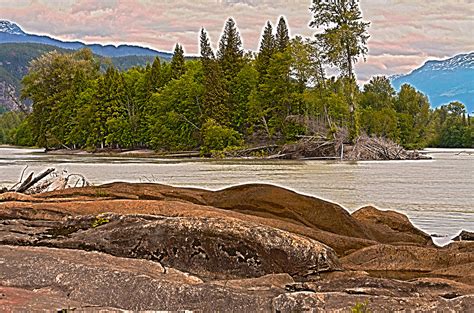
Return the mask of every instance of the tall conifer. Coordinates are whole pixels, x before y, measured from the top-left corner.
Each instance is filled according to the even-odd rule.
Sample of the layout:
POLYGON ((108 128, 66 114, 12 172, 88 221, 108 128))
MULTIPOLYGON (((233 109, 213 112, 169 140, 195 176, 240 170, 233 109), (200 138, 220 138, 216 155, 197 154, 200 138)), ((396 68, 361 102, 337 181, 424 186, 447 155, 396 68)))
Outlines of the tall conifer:
POLYGON ((206 61, 209 60, 214 59, 214 54, 211 47, 210 41, 207 34, 206 30, 203 28, 201 29, 200 38, 200 49, 201 59, 206 61))
POLYGON ((203 66, 204 76, 204 88, 203 119, 204 123, 209 117, 224 125, 230 123, 229 118, 229 111, 227 106, 228 94, 225 79, 221 68, 214 56, 207 33, 204 28, 201 28, 200 45, 201 61, 203 66))
POLYGON ((185 64, 184 51, 182 47, 178 42, 175 47, 175 48, 171 62, 171 78, 173 79, 177 79, 181 77, 185 72, 185 64))
POLYGON ((223 71, 227 81, 231 81, 238 73, 242 67, 243 53, 242 46, 242 42, 234 20, 231 18, 229 18, 225 25, 224 31, 220 39, 219 48, 217 52, 217 58, 223 71))
POLYGON ((256 61, 256 68, 259 74, 260 80, 265 76, 271 58, 275 50, 275 39, 273 35, 273 28, 270 22, 268 20, 264 29, 260 43, 259 52, 256 61))
POLYGON ((276 34, 276 47, 279 52, 284 52, 284 51, 287 47, 289 44, 290 39, 289 38, 289 32, 285 18, 281 16, 278 23, 276 34))
POLYGON ((153 62, 151 68, 147 69, 148 76, 147 85, 149 91, 153 93, 154 92, 158 91, 158 89, 162 86, 161 79, 161 65, 160 58, 156 57, 153 62))

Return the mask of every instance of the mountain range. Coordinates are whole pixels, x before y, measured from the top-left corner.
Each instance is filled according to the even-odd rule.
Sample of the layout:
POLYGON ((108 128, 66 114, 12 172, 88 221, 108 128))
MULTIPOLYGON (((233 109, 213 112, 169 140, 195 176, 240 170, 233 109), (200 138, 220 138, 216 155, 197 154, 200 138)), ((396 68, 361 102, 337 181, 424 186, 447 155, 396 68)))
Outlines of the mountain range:
POLYGON ((429 99, 432 106, 435 107, 454 101, 462 102, 466 107, 469 113, 474 112, 474 52, 462 54, 443 60, 432 60, 428 61, 422 66, 414 70, 410 74, 391 76, 392 85, 398 90, 404 84, 409 84, 425 94, 429 99))
POLYGON ((143 47, 131 45, 121 45, 117 46, 111 45, 91 44, 87 44, 77 41, 67 42, 69 41, 63 41, 47 36, 26 33, 16 24, 9 21, 0 20, 0 43, 36 43, 54 46, 65 49, 76 50, 83 48, 90 48, 94 54, 106 57, 120 57, 133 55, 142 56, 157 56, 165 59, 169 59, 172 57, 172 53, 159 51, 143 47))

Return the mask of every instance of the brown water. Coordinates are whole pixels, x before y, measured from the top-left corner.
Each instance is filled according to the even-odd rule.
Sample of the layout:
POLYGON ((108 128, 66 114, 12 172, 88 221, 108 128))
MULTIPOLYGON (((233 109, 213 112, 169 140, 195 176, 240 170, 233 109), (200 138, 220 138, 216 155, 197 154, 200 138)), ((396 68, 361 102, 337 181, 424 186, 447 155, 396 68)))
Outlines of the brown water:
POLYGON ((303 193, 339 203, 351 212, 365 205, 370 204, 382 209, 396 210, 406 214, 418 227, 431 234, 453 236, 463 229, 474 231, 474 149, 468 150, 472 155, 465 154, 455 155, 459 150, 445 150, 435 149, 427 150, 434 160, 414 161, 388 161, 350 162, 328 161, 284 161, 262 160, 213 160, 191 159, 175 160, 151 158, 112 157, 79 155, 47 155, 37 150, 0 147, 0 185, 9 185, 18 181, 21 172, 25 166, 29 166, 27 172, 32 171, 38 172, 48 167, 67 170, 71 173, 81 173, 95 184, 116 181, 141 182, 154 182, 182 186, 200 187, 214 190, 237 184, 253 182, 276 184, 303 193))

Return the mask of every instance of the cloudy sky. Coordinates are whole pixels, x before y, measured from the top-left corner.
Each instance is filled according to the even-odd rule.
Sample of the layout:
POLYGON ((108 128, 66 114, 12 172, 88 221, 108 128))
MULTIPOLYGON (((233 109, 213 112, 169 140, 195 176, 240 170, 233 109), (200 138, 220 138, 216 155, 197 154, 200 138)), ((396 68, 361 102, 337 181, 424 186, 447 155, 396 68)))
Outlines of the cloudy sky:
MULTIPOLYGON (((174 43, 179 42, 183 44, 187 53, 197 53, 199 28, 204 27, 209 31, 214 46, 218 40, 225 20, 231 15, 235 18, 243 38, 245 49, 257 50, 261 30, 267 19, 275 23, 280 15, 286 15, 293 35, 313 36, 314 30, 307 27, 311 17, 309 10, 311 0, 47 0, 0 0, 0 19, 6 19, 17 23, 27 32, 46 34, 65 40, 79 40, 90 43, 129 43, 138 44, 160 50, 172 50, 174 43)), ((364 18, 372 23, 370 28, 369 55, 365 63, 360 63, 357 68, 359 79, 363 81, 374 75, 382 74, 386 75, 408 72, 422 64, 428 59, 437 59, 449 57, 458 53, 474 51, 474 0, 360 0, 364 18)))

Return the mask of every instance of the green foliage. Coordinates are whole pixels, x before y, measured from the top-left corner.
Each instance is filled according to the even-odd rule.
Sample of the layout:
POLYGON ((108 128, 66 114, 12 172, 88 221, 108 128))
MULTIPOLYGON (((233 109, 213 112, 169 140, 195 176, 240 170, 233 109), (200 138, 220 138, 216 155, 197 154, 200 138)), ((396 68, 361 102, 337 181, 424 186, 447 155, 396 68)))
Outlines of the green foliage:
POLYGON ((351 309, 351 313, 369 313, 371 312, 368 306, 368 301, 367 301, 363 303, 361 303, 357 302, 351 309))
POLYGON ((92 222, 91 226, 92 228, 96 228, 102 225, 109 223, 110 221, 111 220, 100 217, 98 217, 92 222))
POLYGON ((410 148, 419 148, 427 145, 426 137, 430 116, 430 105, 428 100, 425 95, 417 91, 412 87, 408 85, 403 85, 399 93, 395 99, 394 107, 398 115, 398 121, 400 133, 400 143, 404 146, 410 148))
POLYGON ((275 47, 278 52, 285 52, 290 42, 289 32, 287 24, 285 18, 281 16, 278 23, 276 32, 275 41, 275 47))
POLYGON ((170 81, 160 92, 153 95, 150 101, 153 113, 150 117, 150 143, 153 148, 157 150, 178 150, 193 149, 199 146, 199 136, 202 110, 201 106, 204 89, 202 84, 203 74, 201 62, 187 62, 187 71, 181 78, 170 81))
POLYGON ((72 54, 61 54, 55 51, 48 53, 37 59, 31 62, 29 73, 23 79, 22 97, 31 99, 33 102, 33 111, 30 118, 32 128, 35 142, 38 146, 48 147, 52 145, 62 145, 66 143, 66 137, 71 128, 71 122, 75 120, 77 111, 77 106, 76 97, 86 88, 88 83, 98 75, 98 71, 99 65, 94 59, 90 50, 81 50, 72 54))
POLYGON ((206 31, 202 28, 200 40, 201 60, 203 71, 203 84, 204 90, 202 110, 203 111, 202 120, 203 121, 207 118, 218 120, 223 124, 228 125, 230 124, 230 110, 228 106, 229 98, 228 87, 228 83, 225 78, 224 73, 220 64, 216 59, 212 50, 208 36, 206 31))
POLYGON ((237 74, 240 70, 242 66, 243 58, 242 42, 234 20, 231 18, 229 18, 226 23, 219 44, 219 48, 217 52, 217 58, 221 67, 225 77, 228 82, 232 80, 237 74))
POLYGON ((259 52, 256 58, 255 67, 259 75, 262 79, 267 73, 267 70, 271 59, 275 51, 275 39, 273 35, 273 29, 271 24, 268 20, 264 29, 262 37, 260 43, 259 52))
POLYGON ((162 75, 161 70, 161 62, 159 58, 157 56, 153 62, 151 68, 147 69, 146 77, 147 89, 150 93, 157 92, 163 85, 163 80, 161 76, 162 75))
POLYGON ((256 88, 258 77, 258 73, 254 66, 250 64, 246 64, 231 83, 231 87, 233 91, 231 95, 233 97, 232 101, 235 105, 233 112, 231 112, 231 119, 233 128, 244 134, 249 129, 251 125, 249 122, 249 98, 252 92, 256 88))
POLYGON ((466 108, 462 103, 456 102, 451 102, 450 104, 441 106, 440 108, 436 109, 432 116, 431 127, 437 130, 434 134, 431 140, 431 145, 448 148, 459 147, 464 147, 468 148, 473 146, 474 142, 474 126, 471 122, 472 117, 466 116, 466 108))
POLYGON ((353 63, 357 61, 360 56, 364 56, 368 53, 367 45, 367 41, 369 37, 367 30, 370 24, 362 21, 362 14, 358 0, 325 1, 313 0, 313 4, 310 9, 313 14, 313 19, 309 26, 317 28, 324 27, 324 32, 315 35, 324 52, 324 56, 329 63, 337 67, 348 77, 353 76, 353 63))
POLYGON ((33 145, 31 136, 31 132, 27 126, 26 117, 25 113, 19 112, 6 112, 0 115, 0 144, 6 144, 23 146, 28 145, 33 145))
POLYGON ((177 79, 181 77, 184 73, 186 69, 185 66, 185 62, 184 51, 181 45, 177 44, 176 44, 173 56, 171 62, 171 78, 173 79, 177 79))
MULTIPOLYGON (((33 60, 38 58, 42 55, 49 52, 56 51, 60 53, 71 53, 74 51, 44 44, 34 43, 0 43, 0 59, 2 64, 0 66, 0 82, 5 82, 15 88, 18 97, 20 95, 21 85, 21 80, 28 72, 29 63, 33 60)), ((94 55, 95 59, 104 64, 108 61, 121 70, 126 70, 133 67, 142 66, 153 61, 154 57, 148 56, 126 56, 110 58, 94 55)), ((0 105, 0 114, 2 109, 0 105)))
POLYGON ((369 37, 367 30, 370 24, 362 21, 362 14, 358 0, 325 1, 313 0, 313 4, 310 9, 313 14, 313 19, 309 26, 317 28, 324 27, 323 32, 315 35, 317 40, 316 43, 321 52, 324 59, 328 64, 336 66, 345 78, 345 93, 351 116, 350 121, 350 139, 353 140, 359 135, 359 124, 358 115, 353 86, 355 83, 354 68, 353 64, 358 60, 360 56, 364 57, 368 53, 367 42, 369 37))
POLYGON ((202 134, 203 138, 203 142, 201 148, 201 154, 218 154, 226 149, 230 149, 241 146, 243 142, 239 133, 232 129, 221 125, 212 119, 208 119, 203 126, 202 134))
POLYGON ((405 84, 397 94, 386 77, 374 77, 360 90, 352 73, 352 64, 366 53, 366 30, 368 23, 362 22, 358 1, 314 1, 312 11, 316 15, 312 26, 325 28, 316 37, 316 42, 300 37, 290 39, 285 19, 281 17, 275 32, 269 21, 264 27, 258 54, 243 53, 241 40, 233 18, 227 21, 215 56, 207 32, 202 28, 200 38, 200 59, 186 61, 182 47, 177 43, 171 63, 155 58, 145 67, 138 66, 123 70, 109 62, 106 68, 88 49, 73 53, 49 52, 31 62, 29 73, 23 79, 23 98, 33 101, 33 112, 27 116, 13 112, 0 115, 0 143, 43 146, 49 148, 79 148, 91 150, 99 148, 151 148, 162 151, 199 150, 206 155, 222 155, 245 144, 282 143, 296 140, 299 135, 332 135, 341 128, 347 130, 353 140, 361 133, 389 138, 408 148, 419 148, 427 145, 449 147, 471 147, 473 143, 474 126, 461 103, 452 103, 432 111, 427 98, 411 86, 405 84), (338 66, 344 75, 327 79, 323 67, 329 63, 338 66), (342 12, 338 20, 336 12, 342 12))
POLYGON ((360 126, 367 134, 376 136, 388 138, 394 141, 398 141, 400 136, 399 122, 397 112, 394 107, 395 97, 396 93, 387 78, 382 76, 378 76, 371 79, 368 84, 365 85, 363 92, 359 95, 360 113, 360 126))

